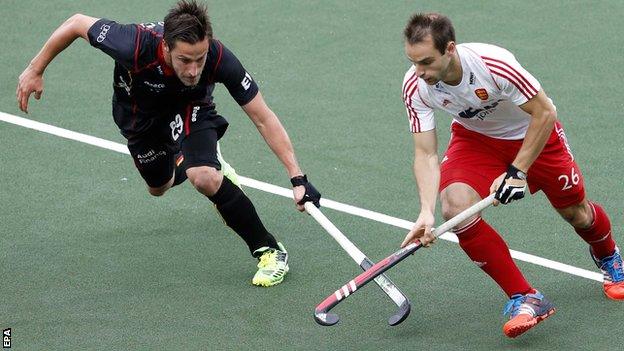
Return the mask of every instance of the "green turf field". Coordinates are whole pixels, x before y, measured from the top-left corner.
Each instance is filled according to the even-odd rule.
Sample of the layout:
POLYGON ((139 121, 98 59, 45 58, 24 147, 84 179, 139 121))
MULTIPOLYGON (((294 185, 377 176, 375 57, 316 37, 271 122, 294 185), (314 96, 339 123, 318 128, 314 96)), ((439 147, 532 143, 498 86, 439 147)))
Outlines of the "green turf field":
MULTIPOLYGON (((387 274, 412 299, 412 315, 398 327, 387 327, 386 320, 394 311, 394 304, 371 284, 335 309, 343 319, 336 327, 320 327, 312 318, 315 305, 359 272, 359 268, 311 217, 297 213, 291 200, 249 187, 247 191, 269 229, 285 243, 291 255, 291 271, 282 285, 267 289, 251 286, 255 263, 242 241, 224 226, 211 204, 186 184, 160 198, 150 197, 129 156, 0 121, 0 328, 12 328, 13 350, 598 350, 624 348, 622 325, 624 304, 606 300, 599 282, 522 261, 518 263, 530 281, 555 303, 559 311, 546 322, 515 341, 502 336, 504 295, 453 243, 443 242, 401 263, 387 274)), ((624 1, 261 1, 208 1, 216 36, 234 51, 259 84, 267 102, 280 117, 294 143, 301 166, 326 198, 408 220, 415 220, 419 209, 411 168, 413 145, 400 95, 403 75, 409 64, 403 52, 402 29, 412 11, 438 11, 451 16, 460 42, 488 42, 506 47, 538 78, 556 106, 586 180, 588 195, 602 203, 612 219, 616 239, 624 243, 622 111, 622 23, 624 1)), ((1 0, 0 111, 123 144, 110 115, 112 60, 80 39, 48 67, 42 101, 31 100, 29 116, 18 111, 15 101, 16 79, 53 30, 75 12, 127 22, 159 21, 174 1, 130 2, 126 1, 45 1, 1 0)), ((511 249, 595 271, 585 245, 551 209, 542 193, 506 207, 489 210, 484 216, 502 232, 511 249)), ((214 97, 219 110, 232 124, 222 143, 224 155, 241 175, 287 188, 288 176, 244 114, 221 86, 214 97)), ((332 210, 323 210, 361 250, 376 262, 397 249, 406 230, 332 210)), ((447 144, 450 117, 437 113, 441 149, 447 144)))

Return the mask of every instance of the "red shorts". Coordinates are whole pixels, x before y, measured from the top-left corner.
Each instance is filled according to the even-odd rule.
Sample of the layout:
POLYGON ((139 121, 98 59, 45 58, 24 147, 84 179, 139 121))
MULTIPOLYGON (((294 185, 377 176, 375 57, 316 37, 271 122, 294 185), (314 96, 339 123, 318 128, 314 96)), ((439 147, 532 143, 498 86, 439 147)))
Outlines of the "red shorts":
MULTIPOLYGON (((477 191, 481 197, 486 197, 489 193, 490 186, 495 179, 507 170, 508 165, 513 162, 522 144, 523 140, 507 140, 492 138, 476 132, 469 130, 457 123, 453 123, 450 143, 441 164, 440 192, 452 183, 465 183, 477 191)), ((561 124, 557 122, 543 150, 527 172, 527 181, 531 194, 542 190, 554 208, 564 208, 580 203, 585 197, 584 183, 582 174, 571 153, 561 124)))

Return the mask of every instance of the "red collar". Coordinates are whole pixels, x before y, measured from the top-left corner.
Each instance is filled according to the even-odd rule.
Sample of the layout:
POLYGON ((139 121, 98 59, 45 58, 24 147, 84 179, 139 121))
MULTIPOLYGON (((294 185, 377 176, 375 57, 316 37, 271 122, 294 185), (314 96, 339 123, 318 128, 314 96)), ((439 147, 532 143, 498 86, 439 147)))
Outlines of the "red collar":
POLYGON ((157 58, 161 67, 163 71, 164 76, 171 76, 175 75, 175 72, 172 67, 167 64, 164 57, 164 40, 161 40, 161 41, 158 46, 157 53, 157 58))

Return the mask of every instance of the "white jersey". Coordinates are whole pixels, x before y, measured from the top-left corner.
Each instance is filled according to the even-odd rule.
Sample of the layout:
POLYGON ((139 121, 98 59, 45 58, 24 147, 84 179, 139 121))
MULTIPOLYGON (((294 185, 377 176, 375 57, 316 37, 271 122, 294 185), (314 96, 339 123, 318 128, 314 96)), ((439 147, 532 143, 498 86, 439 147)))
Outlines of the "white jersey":
POLYGON ((462 69, 462 80, 458 85, 453 86, 440 82, 432 86, 416 75, 414 65, 409 69, 404 78, 403 85, 403 95, 412 134, 435 129, 434 109, 444 110, 453 116, 453 123, 458 123, 470 130, 495 138, 513 140, 524 139, 531 116, 518 107, 537 94, 541 88, 540 83, 518 63, 514 56, 509 51, 493 45, 476 43, 457 44, 457 49, 462 69))

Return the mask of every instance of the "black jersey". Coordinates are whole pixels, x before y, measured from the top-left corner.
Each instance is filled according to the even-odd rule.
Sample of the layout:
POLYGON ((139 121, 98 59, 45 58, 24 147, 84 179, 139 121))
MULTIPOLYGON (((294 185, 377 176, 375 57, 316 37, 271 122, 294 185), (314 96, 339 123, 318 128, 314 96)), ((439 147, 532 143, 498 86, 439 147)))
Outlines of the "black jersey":
POLYGON ((163 52, 163 23, 122 24, 106 19, 99 19, 88 31, 89 40, 91 45, 102 50, 115 60, 114 74, 113 115, 124 136, 131 137, 140 134, 148 129, 161 118, 166 118, 167 111, 174 111, 190 104, 199 104, 211 110, 212 114, 217 116, 212 94, 216 83, 223 83, 239 105, 244 105, 253 99, 258 93, 258 86, 233 53, 226 48, 220 41, 214 39, 210 40, 206 62, 198 84, 194 86, 185 86, 177 77, 172 68, 165 64, 163 52))

